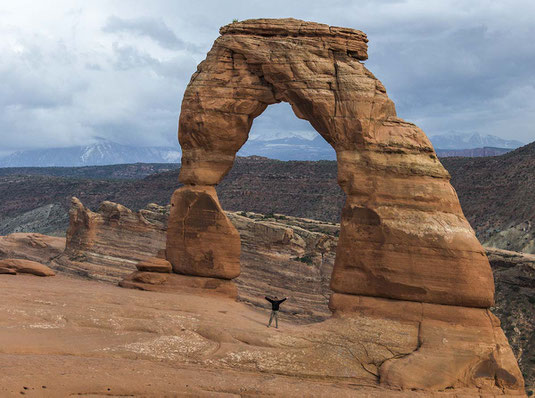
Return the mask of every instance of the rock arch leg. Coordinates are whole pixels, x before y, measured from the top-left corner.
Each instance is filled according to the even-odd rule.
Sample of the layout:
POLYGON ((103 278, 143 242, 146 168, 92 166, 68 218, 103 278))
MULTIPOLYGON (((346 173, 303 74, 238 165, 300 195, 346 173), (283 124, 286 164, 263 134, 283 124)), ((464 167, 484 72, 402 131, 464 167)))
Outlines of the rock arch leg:
POLYGON ((240 238, 238 232, 223 211, 219 203, 214 186, 187 186, 175 191, 171 200, 171 209, 168 226, 166 249, 167 260, 172 264, 174 272, 182 274, 225 279, 232 279, 238 276, 240 272, 240 238))

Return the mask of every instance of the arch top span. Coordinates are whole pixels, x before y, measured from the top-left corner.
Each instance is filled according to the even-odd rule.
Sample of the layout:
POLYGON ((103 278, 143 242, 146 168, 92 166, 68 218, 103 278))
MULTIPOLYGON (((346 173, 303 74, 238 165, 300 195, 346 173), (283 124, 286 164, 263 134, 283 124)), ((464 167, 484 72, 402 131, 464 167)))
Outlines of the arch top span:
POLYGON ((173 196, 176 206, 168 232, 167 256, 177 272, 192 272, 197 275, 233 278, 239 268, 239 253, 234 244, 203 247, 199 237, 221 228, 221 239, 238 239, 222 213, 213 187, 228 173, 241 146, 246 142, 253 120, 271 104, 284 101, 289 103, 297 117, 307 120, 336 150, 338 163, 338 182, 348 197, 341 216, 341 230, 331 288, 339 294, 374 296, 422 302, 480 307, 492 305, 494 285, 489 263, 480 244, 462 212, 456 193, 449 183, 449 174, 441 165, 429 140, 418 127, 397 117, 394 104, 388 97, 385 88, 361 62, 367 58, 367 37, 361 31, 290 19, 259 19, 234 23, 220 28, 221 35, 193 75, 184 95, 179 123, 179 139, 183 153, 180 179, 186 186, 173 196), (230 260, 226 247, 233 247, 233 256, 230 260), (192 250, 186 257, 184 250, 192 250))

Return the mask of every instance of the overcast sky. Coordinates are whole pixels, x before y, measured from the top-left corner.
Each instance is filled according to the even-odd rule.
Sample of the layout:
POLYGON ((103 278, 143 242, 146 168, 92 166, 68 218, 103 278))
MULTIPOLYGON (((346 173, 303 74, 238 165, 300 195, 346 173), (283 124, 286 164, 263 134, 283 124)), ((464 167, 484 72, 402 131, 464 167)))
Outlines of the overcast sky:
MULTIPOLYGON (((177 145, 177 123, 183 91, 192 74, 218 35, 219 27, 238 19, 266 17, 291 17, 363 30, 369 37, 369 59, 365 64, 385 85, 390 96, 395 101, 399 116, 417 124, 429 135, 453 132, 476 132, 529 142, 535 140, 535 0, 483 1, 402 1, 328 1, 249 0, 245 1, 186 1, 156 0, 146 1, 0 0, 0 154, 22 149, 82 145, 105 139, 125 144, 148 145, 177 145)), ((273 135, 291 131, 310 131, 309 123, 296 119, 287 105, 274 105, 258 118, 253 127, 255 135, 273 135)))

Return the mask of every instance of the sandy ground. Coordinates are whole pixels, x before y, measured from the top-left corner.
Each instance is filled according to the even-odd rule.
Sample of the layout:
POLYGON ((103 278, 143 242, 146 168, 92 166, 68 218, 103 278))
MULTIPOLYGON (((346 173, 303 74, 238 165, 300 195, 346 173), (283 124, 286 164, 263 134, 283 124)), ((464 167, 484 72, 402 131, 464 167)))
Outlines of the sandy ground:
POLYGON ((124 289, 103 283, 74 279, 63 276, 44 278, 22 275, 0 275, 0 289, 2 296, 0 303, 0 396, 88 396, 256 396, 354 396, 357 389, 360 396, 386 396, 365 381, 361 384, 355 379, 348 381, 313 379, 305 379, 261 372, 232 370, 198 364, 199 358, 208 359, 221 349, 231 332, 235 335, 243 334, 244 344, 261 344, 261 342, 247 342, 248 338, 290 333, 301 327, 281 318, 279 330, 265 327, 269 312, 257 311, 243 304, 227 299, 186 294, 167 294, 124 289))

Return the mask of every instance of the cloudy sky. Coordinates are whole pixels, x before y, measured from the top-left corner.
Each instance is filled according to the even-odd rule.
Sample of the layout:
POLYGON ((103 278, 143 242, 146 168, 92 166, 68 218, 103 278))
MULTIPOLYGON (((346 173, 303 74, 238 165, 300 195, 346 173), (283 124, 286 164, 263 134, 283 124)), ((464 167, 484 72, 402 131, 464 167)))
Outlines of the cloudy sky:
MULTIPOLYGON (((369 39, 369 59, 365 64, 385 85, 390 96, 396 103, 399 116, 417 124, 429 135, 453 132, 476 132, 529 142, 535 140, 535 3, 531 0, 485 1, 481 0, 437 1, 426 0, 294 1, 265 0, 229 1, 132 0, 80 1, 73 0, 15 1, 0 0, 0 155, 22 149, 82 145, 105 139, 125 144, 146 145, 177 145, 176 130, 182 95, 189 78, 218 35, 219 27, 238 19, 265 17, 291 17, 364 30, 369 39)), ((253 134, 265 136, 310 130, 307 122, 297 120, 286 104, 271 107, 254 122, 253 134)))

